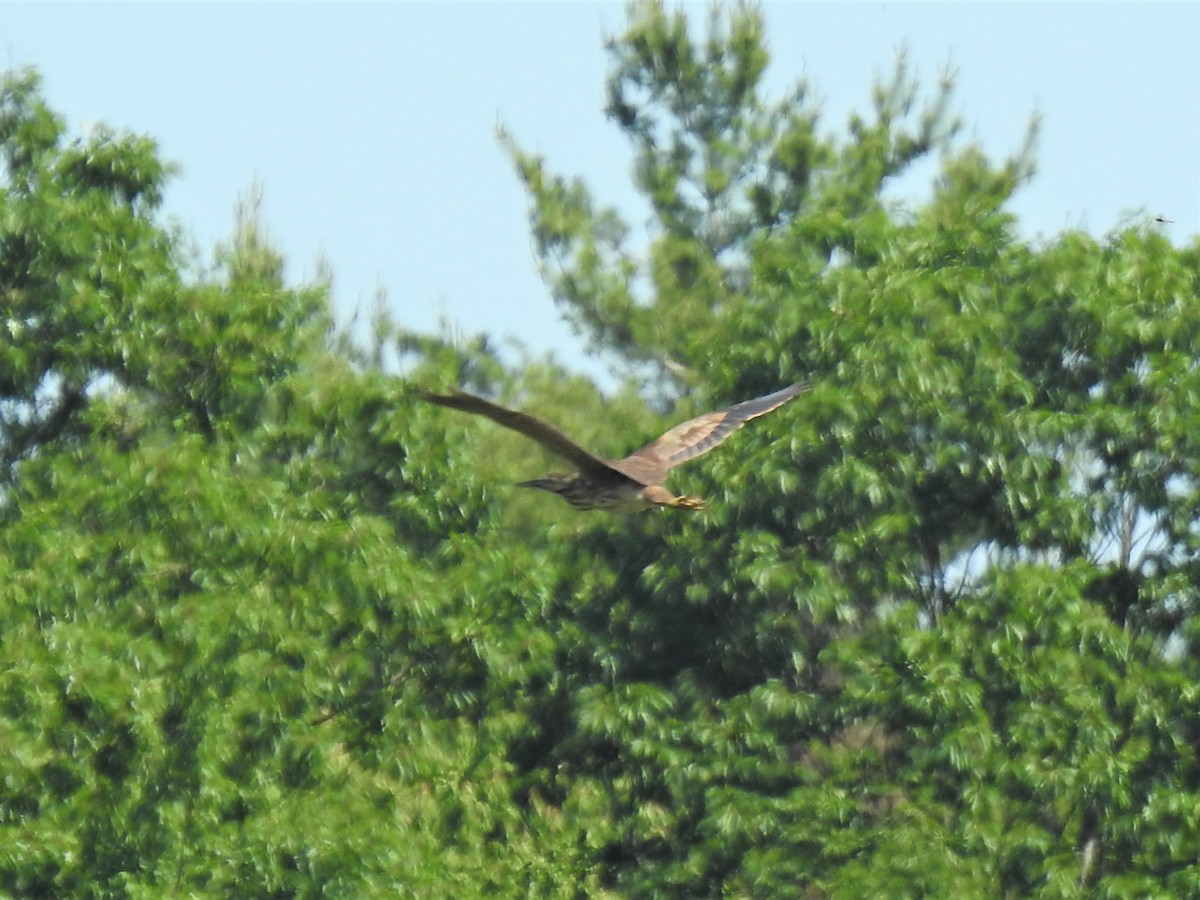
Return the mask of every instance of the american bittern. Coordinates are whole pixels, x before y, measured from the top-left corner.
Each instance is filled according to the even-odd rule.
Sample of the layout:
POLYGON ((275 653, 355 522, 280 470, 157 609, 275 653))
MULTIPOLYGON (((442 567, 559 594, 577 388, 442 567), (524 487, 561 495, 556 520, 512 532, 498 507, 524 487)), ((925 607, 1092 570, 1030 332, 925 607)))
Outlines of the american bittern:
POLYGON ((794 384, 776 392, 694 418, 674 428, 641 449, 620 460, 606 461, 588 452, 552 426, 527 413, 506 408, 474 395, 456 390, 449 394, 421 393, 423 400, 485 417, 522 434, 577 467, 575 474, 554 474, 520 483, 516 486, 545 490, 561 497, 574 508, 582 510, 598 509, 626 512, 661 506, 689 509, 703 508, 703 501, 693 497, 676 497, 662 485, 671 469, 716 447, 746 422, 774 410, 809 388, 804 384, 794 384))

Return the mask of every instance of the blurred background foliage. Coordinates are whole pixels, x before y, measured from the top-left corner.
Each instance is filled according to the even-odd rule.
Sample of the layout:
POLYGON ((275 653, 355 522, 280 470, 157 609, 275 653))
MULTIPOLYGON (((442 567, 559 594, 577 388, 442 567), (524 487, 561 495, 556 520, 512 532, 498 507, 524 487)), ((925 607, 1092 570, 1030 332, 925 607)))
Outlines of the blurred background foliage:
POLYGON ((926 93, 901 59, 865 111, 830 136, 803 82, 781 99, 761 95, 767 36, 752 7, 715 8, 702 24, 656 3, 639 3, 612 44, 607 113, 630 140, 633 177, 653 215, 640 229, 502 131, 500 138, 530 196, 532 237, 549 291, 565 317, 620 376, 607 393, 554 360, 505 361, 487 336, 418 335, 379 312, 372 346, 360 347, 333 325, 327 282, 289 286, 250 197, 210 271, 198 271, 157 210, 170 170, 151 138, 100 130, 72 139, 30 71, 7 74, 0 103, 0 761, 0 891, 13 896, 1098 896, 1188 896, 1200 893, 1200 670, 1197 657, 1200 243, 1174 247, 1149 219, 1098 239, 1072 230, 1034 244, 1022 239, 1005 203, 1034 173, 1036 122, 1009 159, 992 160, 959 138, 948 81, 926 93), (702 514, 584 515, 507 485, 562 465, 497 427, 417 402, 411 386, 458 386, 537 411, 601 454, 622 455, 678 420, 800 380, 814 390, 675 476, 711 504, 702 514), (930 199, 916 208, 885 202, 882 189, 918 160, 938 162, 930 199))

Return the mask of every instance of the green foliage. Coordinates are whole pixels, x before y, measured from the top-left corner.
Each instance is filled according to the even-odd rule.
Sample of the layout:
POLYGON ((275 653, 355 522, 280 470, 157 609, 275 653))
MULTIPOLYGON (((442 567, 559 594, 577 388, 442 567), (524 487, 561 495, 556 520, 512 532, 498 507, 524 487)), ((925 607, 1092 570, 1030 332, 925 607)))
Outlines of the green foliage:
POLYGON ((150 139, 100 130, 70 141, 30 73, 9 75, 0 98, 0 319, 0 739, 0 893, 18 896, 1100 896, 1190 896, 1200 891, 1200 744, 1197 595, 1200 244, 1177 248, 1146 222, 1097 238, 1069 231, 1040 246, 1022 241, 1006 203, 1032 171, 1031 143, 1000 163, 957 141, 947 81, 926 98, 902 61, 840 138, 821 132, 804 84, 776 102, 762 96, 766 34, 756 9, 714 7, 701 38, 683 13, 634 4, 625 33, 612 39, 608 113, 633 143, 634 175, 653 215, 646 235, 503 136, 533 202, 532 226, 548 283, 565 316, 633 377, 611 398, 549 361, 505 369, 487 343, 411 333, 381 316, 367 350, 331 332, 326 284, 291 287, 249 201, 209 273, 190 272, 156 212, 169 171, 150 139), (622 455, 688 414, 806 379, 814 389, 676 476, 711 502, 705 513, 599 517, 503 485, 560 466, 496 427, 415 400, 409 384, 459 384, 535 410, 602 454, 622 455), (882 198, 888 183, 937 150, 940 167, 927 203, 905 209, 882 198), (407 382, 383 371, 387 341, 402 354, 407 382))
POLYGON ((950 84, 946 84, 913 124, 905 124, 918 91, 902 61, 892 82, 880 86, 873 99, 875 122, 853 118, 846 147, 818 135, 819 111, 808 102, 809 88, 802 82, 778 102, 763 99, 760 84, 768 59, 760 14, 747 8, 712 8, 706 41, 694 41, 683 11, 668 13, 660 3, 631 5, 628 31, 608 44, 613 58, 606 111, 633 143, 635 183, 649 203, 653 218, 644 246, 630 247, 631 230, 616 210, 599 208, 581 181, 551 175, 543 160, 522 150, 505 130, 500 135, 533 199, 532 228, 548 285, 567 317, 596 349, 611 351, 627 362, 650 362, 693 383, 709 352, 758 292, 751 289, 751 257, 770 249, 786 231, 804 229, 816 238, 806 254, 827 254, 847 238, 846 224, 881 215, 879 192, 885 181, 948 139, 959 127, 946 113, 950 84))

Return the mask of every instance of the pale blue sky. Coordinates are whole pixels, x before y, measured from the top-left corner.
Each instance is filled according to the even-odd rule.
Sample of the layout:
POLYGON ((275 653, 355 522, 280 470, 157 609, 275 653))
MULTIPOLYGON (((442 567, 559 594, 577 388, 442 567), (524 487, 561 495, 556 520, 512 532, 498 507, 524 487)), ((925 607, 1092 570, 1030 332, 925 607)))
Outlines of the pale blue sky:
MULTIPOLYGON (((629 183, 629 147, 603 115, 604 37, 619 32, 625 20, 622 3, 479 3, 199 4, 5 3, 0 6, 0 36, 8 67, 32 65, 44 75, 47 98, 77 132, 98 121, 150 135, 182 170, 167 194, 166 207, 206 249, 229 233, 234 202, 256 179, 264 186, 267 231, 287 256, 291 279, 311 278, 321 255, 333 268, 335 301, 343 319, 384 287, 397 318, 406 326, 429 330, 443 313, 463 332, 523 333, 534 353, 554 348, 562 361, 591 370, 536 275, 528 233, 526 199, 493 133, 504 122, 522 144, 545 155, 554 170, 584 176, 600 199, 641 215, 629 183)), ((871 77, 891 70, 898 48, 906 46, 922 82, 931 86, 948 63, 958 71, 957 110, 966 122, 966 134, 997 158, 1018 147, 1031 113, 1043 115, 1038 174, 1012 206, 1026 234, 1048 237, 1068 227, 1101 235, 1138 210, 1172 219, 1166 232, 1179 244, 1200 233, 1200 3, 766 3, 767 34, 773 58, 770 81, 778 90, 803 75, 824 101, 824 129, 841 133, 850 109, 867 110, 871 77)), ((707 6, 687 6, 701 22, 707 6)))

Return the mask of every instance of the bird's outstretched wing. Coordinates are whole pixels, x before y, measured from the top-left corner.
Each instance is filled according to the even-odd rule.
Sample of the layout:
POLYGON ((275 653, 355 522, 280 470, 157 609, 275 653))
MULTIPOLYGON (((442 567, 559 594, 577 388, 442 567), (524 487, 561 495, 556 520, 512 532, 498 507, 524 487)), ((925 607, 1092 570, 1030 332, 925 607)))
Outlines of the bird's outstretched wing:
POLYGON ((765 396, 739 403, 722 410, 708 413, 677 426, 613 466, 621 470, 622 464, 629 464, 635 468, 661 468, 662 478, 671 467, 704 454, 724 441, 746 422, 776 409, 794 397, 808 390, 808 385, 797 383, 765 396))
POLYGON ((498 405, 478 396, 454 389, 450 394, 437 394, 423 391, 418 395, 424 400, 446 407, 486 417, 535 441, 548 451, 570 462, 581 471, 611 470, 609 464, 585 450, 552 426, 529 414, 498 405))

